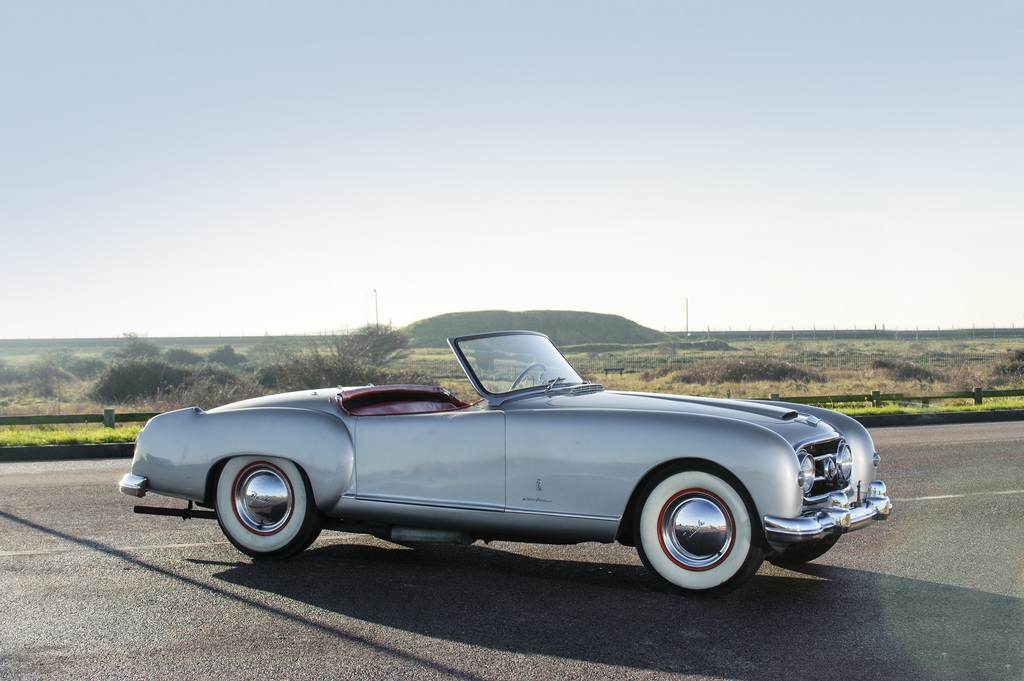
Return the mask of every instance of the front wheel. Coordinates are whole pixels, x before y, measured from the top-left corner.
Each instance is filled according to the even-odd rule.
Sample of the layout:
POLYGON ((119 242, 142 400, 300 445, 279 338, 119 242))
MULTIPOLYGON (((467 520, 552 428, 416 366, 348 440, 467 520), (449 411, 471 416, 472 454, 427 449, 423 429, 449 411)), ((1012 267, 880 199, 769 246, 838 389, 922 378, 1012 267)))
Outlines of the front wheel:
POLYGON ((754 575, 764 559, 763 534, 756 515, 739 489, 718 475, 700 470, 671 469, 650 481, 641 495, 638 512, 634 516, 634 535, 639 556, 646 567, 672 587, 685 592, 710 596, 722 595, 739 587, 754 575))
POLYGON ((301 552, 315 540, 321 529, 319 512, 316 507, 308 479, 295 464, 287 460, 269 457, 242 456, 230 459, 223 468, 218 479, 216 497, 216 512, 221 529, 234 546, 247 555, 257 558, 282 559, 301 552))

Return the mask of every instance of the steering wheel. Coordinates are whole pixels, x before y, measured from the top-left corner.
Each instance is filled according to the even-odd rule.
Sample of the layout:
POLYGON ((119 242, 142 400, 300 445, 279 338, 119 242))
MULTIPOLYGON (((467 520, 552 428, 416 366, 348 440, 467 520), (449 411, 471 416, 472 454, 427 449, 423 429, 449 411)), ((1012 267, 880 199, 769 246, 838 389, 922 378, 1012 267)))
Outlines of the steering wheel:
POLYGON ((539 369, 542 373, 546 372, 546 366, 539 362, 535 362, 522 371, 516 379, 512 383, 509 389, 510 392, 516 389, 516 388, 521 381, 535 369, 539 369))

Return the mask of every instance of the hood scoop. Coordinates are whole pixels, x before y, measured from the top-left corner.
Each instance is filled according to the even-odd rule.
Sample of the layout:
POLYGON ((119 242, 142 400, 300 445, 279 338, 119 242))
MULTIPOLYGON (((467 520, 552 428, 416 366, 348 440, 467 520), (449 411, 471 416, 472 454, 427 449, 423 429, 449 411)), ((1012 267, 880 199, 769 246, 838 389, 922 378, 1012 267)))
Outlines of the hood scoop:
POLYGON ((804 415, 790 408, 782 406, 777 406, 769 402, 752 400, 725 400, 718 398, 708 398, 692 396, 679 396, 656 394, 646 394, 646 396, 669 401, 698 405, 715 409, 723 409, 735 412, 740 412, 788 422, 802 422, 806 419, 815 419, 806 421, 813 426, 816 422, 816 418, 804 415))

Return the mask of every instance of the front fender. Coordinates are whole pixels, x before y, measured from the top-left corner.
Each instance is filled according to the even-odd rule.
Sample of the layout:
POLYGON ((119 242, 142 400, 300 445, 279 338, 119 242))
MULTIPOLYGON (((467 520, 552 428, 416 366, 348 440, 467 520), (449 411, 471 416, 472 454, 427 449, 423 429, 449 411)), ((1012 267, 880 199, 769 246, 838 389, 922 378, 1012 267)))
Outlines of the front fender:
MULTIPOLYGON (((677 447, 672 458, 706 462, 723 469, 733 476, 748 492, 755 507, 757 517, 762 518, 766 515, 798 515, 802 504, 802 494, 797 483, 799 464, 792 445, 783 437, 767 427, 746 421, 712 416, 684 416, 684 435, 677 440, 677 447)), ((659 470, 671 461, 667 459, 659 463, 659 470)))
POLYGON ((799 515, 802 498, 797 482, 798 463, 792 446, 782 436, 758 424, 718 416, 638 410, 560 409, 507 412, 507 496, 509 508, 520 512, 578 513, 601 517, 625 517, 635 500, 637 492, 647 478, 668 464, 684 460, 707 463, 729 471, 748 491, 760 515, 799 515))
POLYGON ((861 488, 866 494, 872 480, 876 480, 878 476, 874 460, 875 449, 873 441, 867 429, 860 423, 851 417, 834 411, 819 407, 792 403, 781 403, 771 402, 785 407, 789 407, 802 413, 813 415, 832 426, 846 441, 854 456, 854 467, 851 482, 854 489, 861 488))
POLYGON ((180 410, 160 415, 150 420, 138 436, 132 467, 133 474, 147 477, 149 491, 207 503, 207 482, 212 471, 223 461, 234 456, 249 455, 278 457, 293 461, 307 473, 318 508, 326 509, 334 506, 353 481, 354 453, 351 434, 342 420, 328 413, 296 408, 273 407, 245 409, 208 413, 196 408, 180 410))

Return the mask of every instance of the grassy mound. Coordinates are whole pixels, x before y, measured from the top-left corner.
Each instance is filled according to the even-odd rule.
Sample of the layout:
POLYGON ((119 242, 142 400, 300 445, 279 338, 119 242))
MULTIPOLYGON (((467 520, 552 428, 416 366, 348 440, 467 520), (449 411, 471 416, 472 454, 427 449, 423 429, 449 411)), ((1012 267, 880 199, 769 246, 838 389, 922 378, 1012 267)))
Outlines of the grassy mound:
POLYGON ((559 347, 584 344, 606 344, 631 345, 661 342, 667 337, 660 332, 640 325, 621 316, 587 312, 547 310, 518 312, 492 310, 487 311, 449 313, 414 322, 402 330, 411 338, 410 347, 417 348, 445 347, 447 337, 476 333, 517 329, 537 331, 546 334, 559 347))

